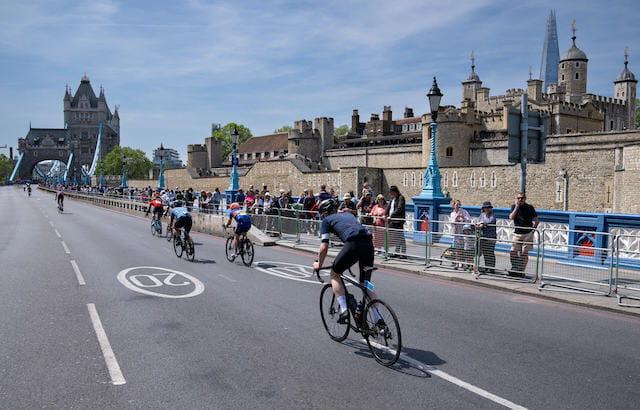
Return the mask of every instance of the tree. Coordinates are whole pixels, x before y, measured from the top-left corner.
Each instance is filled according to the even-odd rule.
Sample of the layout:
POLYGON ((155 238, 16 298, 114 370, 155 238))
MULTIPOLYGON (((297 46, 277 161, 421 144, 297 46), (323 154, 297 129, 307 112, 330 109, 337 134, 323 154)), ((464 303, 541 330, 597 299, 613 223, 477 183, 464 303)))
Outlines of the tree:
POLYGON ((121 175, 122 173, 124 156, 126 155, 126 177, 132 179, 147 179, 150 171, 153 166, 152 161, 148 159, 143 151, 139 149, 135 149, 128 147, 116 147, 105 156, 104 160, 98 163, 96 169, 96 175, 121 175))
POLYGON ((3 184, 10 175, 12 171, 13 167, 13 162, 4 154, 0 154, 0 184, 3 184))
POLYGON ((221 128, 213 132, 212 135, 215 138, 223 142, 222 157, 224 159, 228 157, 232 150, 231 134, 234 130, 234 126, 237 130, 239 135, 238 146, 253 136, 250 129, 240 124, 230 122, 221 128))
POLYGON ((275 130, 274 129, 274 133, 280 133, 287 132, 293 129, 291 126, 287 125, 283 125, 283 126, 275 130))
POLYGON ((345 124, 340 126, 335 129, 335 133, 336 137, 341 138, 345 136, 349 133, 349 129, 348 125, 345 124))

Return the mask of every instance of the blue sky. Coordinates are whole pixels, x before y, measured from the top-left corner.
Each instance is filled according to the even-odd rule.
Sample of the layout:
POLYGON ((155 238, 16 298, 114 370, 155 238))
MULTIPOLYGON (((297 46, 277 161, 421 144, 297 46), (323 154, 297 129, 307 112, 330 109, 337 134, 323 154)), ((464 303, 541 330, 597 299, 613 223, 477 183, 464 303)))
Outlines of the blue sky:
POLYGON ((623 68, 623 47, 630 46, 630 68, 640 76, 640 8, 635 1, 521 1, 458 0, 454 2, 425 0, 313 1, 207 1, 203 0, 165 1, 68 0, 14 1, 0 0, 0 145, 17 145, 17 139, 27 133, 30 120, 34 127, 63 127, 62 101, 65 83, 76 89, 84 72, 88 74, 96 91, 103 84, 110 107, 120 106, 122 144, 150 151, 161 142, 185 154, 187 143, 201 143, 213 123, 239 122, 248 126, 256 136, 268 133, 282 125, 319 116, 335 117, 336 125, 350 123, 351 110, 357 107, 364 118, 390 104, 395 116, 401 116, 405 104, 418 113, 426 111, 425 94, 436 74, 446 103, 458 105, 461 98, 460 82, 469 74, 469 51, 475 50, 478 75, 493 94, 501 94, 508 88, 525 87, 530 65, 538 76, 546 18, 552 6, 557 12, 561 56, 570 44, 570 20, 577 19, 577 43, 589 56, 588 91, 611 96, 615 78, 623 68))

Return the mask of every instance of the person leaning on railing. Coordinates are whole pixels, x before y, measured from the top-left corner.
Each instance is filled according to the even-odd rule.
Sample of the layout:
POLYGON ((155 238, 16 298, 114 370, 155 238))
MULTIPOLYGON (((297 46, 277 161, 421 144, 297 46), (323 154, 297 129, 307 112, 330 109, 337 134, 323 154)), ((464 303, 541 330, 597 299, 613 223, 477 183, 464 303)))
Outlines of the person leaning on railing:
POLYGON ((484 201, 481 208, 482 211, 477 225, 480 230, 480 256, 484 256, 484 267, 479 269, 480 271, 490 273, 495 273, 495 250, 497 235, 496 225, 497 221, 495 216, 493 213, 493 207, 490 201, 484 201))
POLYGON ((514 221, 515 229, 510 257, 511 261, 511 268, 508 276, 523 277, 528 263, 528 252, 533 248, 534 232, 539 223, 538 216, 535 208, 526 202, 526 193, 520 192, 516 197, 514 205, 511 206, 511 212, 509 215, 509 219, 514 221))
POLYGON ((393 185, 389 187, 389 192, 391 199, 387 211, 388 224, 391 241, 395 248, 396 256, 401 259, 406 259, 406 244, 404 236, 404 226, 406 213, 405 202, 405 198, 400 192, 397 186, 393 185))
POLYGON ((377 252, 381 252, 381 249, 384 248, 384 240, 385 218, 387 207, 387 203, 383 195, 379 194, 376 198, 376 202, 371 209, 370 216, 372 217, 374 226, 373 233, 373 238, 374 246, 377 252))
POLYGON ((453 244, 455 264, 454 269, 462 268, 466 267, 461 263, 457 263, 464 261, 464 233, 463 233, 465 224, 471 222, 471 218, 469 214, 461 205, 461 201, 457 199, 453 201, 453 209, 450 215, 449 221, 451 222, 452 228, 452 232, 454 239, 453 244))

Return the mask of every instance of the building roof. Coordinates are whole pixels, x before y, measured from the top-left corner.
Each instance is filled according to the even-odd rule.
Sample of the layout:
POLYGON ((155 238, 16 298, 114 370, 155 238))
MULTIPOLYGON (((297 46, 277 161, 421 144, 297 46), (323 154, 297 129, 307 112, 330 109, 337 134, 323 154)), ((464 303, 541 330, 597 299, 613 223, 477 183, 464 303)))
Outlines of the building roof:
POLYGON ((567 51, 563 57, 562 57, 561 61, 571 60, 575 60, 588 61, 586 54, 574 44, 567 50, 567 51))
POLYGON ((71 108, 78 108, 78 104, 81 97, 84 95, 88 98, 91 108, 98 108, 98 100, 92 88, 88 77, 85 75, 82 79, 80 85, 77 90, 71 102, 71 108))
POLYGON ((255 136, 241 144, 238 148, 238 153, 266 152, 281 151, 286 151, 288 148, 288 135, 287 131, 282 133, 278 133, 262 136, 255 136))
POLYGON ((628 50, 629 49, 625 48, 625 54, 624 69, 618 77, 616 81, 614 82, 624 82, 626 81, 637 82, 637 81, 634 74, 628 69, 628 50))
POLYGON ((421 117, 408 117, 410 118, 405 118, 394 120, 394 123, 397 125, 409 124, 414 123, 420 123, 421 121, 421 117))

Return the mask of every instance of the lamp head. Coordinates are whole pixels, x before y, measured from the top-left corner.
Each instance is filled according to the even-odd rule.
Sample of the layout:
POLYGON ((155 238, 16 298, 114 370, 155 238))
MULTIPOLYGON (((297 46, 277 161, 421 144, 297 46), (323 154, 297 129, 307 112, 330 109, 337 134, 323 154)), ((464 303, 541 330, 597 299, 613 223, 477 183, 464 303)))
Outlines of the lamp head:
POLYGON ((427 95, 428 99, 429 99, 430 111, 435 122, 439 108, 441 99, 443 95, 438 87, 436 78, 434 76, 432 86, 427 95))

